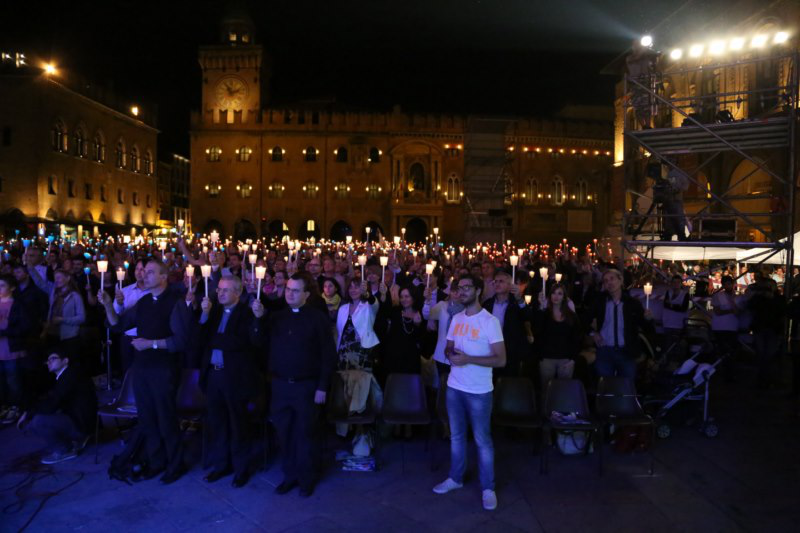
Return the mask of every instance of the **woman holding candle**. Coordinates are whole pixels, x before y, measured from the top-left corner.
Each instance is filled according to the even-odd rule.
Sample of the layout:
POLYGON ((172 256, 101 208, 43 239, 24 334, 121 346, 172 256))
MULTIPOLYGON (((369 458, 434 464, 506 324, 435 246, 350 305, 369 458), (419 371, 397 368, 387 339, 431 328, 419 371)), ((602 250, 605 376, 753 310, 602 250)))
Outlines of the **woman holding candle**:
POLYGON ((539 299, 539 310, 534 313, 534 335, 535 341, 534 348, 540 359, 539 366, 540 370, 541 390, 544 391, 548 382, 553 378, 570 379, 574 371, 575 360, 578 354, 583 336, 577 315, 569 306, 564 285, 557 283, 551 286, 548 297, 541 293, 539 299))
POLYGON ((339 356, 339 369, 359 369, 371 371, 373 366, 372 349, 379 344, 379 340, 374 331, 374 325, 379 307, 379 302, 367 289, 366 281, 360 282, 356 279, 351 279, 348 284, 344 300, 338 311, 337 322, 337 348, 339 356))
POLYGON ((86 319, 84 302, 75 285, 69 273, 59 268, 54 274, 54 288, 51 296, 47 322, 43 333, 50 344, 60 344, 73 362, 79 361, 80 347, 79 331, 86 319))

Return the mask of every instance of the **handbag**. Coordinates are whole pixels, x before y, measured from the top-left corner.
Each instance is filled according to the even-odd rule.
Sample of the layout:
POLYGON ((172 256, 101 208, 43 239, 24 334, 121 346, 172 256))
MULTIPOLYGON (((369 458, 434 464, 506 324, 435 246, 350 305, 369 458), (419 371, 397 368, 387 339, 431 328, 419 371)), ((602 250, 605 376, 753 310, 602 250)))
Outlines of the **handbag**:
MULTIPOLYGON (((591 431, 577 430, 558 430, 556 437, 556 446, 563 455, 572 455, 585 454, 591 452, 592 448, 590 436, 591 431)), ((552 421, 558 423, 579 424, 588 422, 579 418, 576 413, 561 413, 554 410, 549 417, 552 421)))

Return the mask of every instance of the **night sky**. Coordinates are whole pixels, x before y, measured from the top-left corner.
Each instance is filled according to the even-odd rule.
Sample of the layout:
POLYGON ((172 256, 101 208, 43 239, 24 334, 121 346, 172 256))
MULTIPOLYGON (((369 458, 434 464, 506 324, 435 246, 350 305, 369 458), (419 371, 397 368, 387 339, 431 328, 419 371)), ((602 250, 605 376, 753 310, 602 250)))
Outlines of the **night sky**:
MULTIPOLYGON (((299 0, 264 0, 235 3, 246 6, 257 26, 257 38, 271 59, 270 97, 275 104, 324 99, 345 107, 381 110, 390 109, 395 102, 410 111, 550 115, 569 103, 611 105, 615 77, 600 75, 600 70, 629 46, 633 38, 651 28, 681 5, 672 1, 638 0, 561 0, 388 0, 307 2, 299 0)), ((198 45, 218 43, 219 22, 232 3, 212 0, 137 2, 127 0, 71 2, 46 0, 16 3, 0 17, 0 50, 26 52, 29 58, 51 59, 62 69, 75 70, 99 83, 112 83, 118 93, 130 99, 158 104, 159 150, 187 154, 189 113, 200 106, 200 72, 197 60, 198 45)))

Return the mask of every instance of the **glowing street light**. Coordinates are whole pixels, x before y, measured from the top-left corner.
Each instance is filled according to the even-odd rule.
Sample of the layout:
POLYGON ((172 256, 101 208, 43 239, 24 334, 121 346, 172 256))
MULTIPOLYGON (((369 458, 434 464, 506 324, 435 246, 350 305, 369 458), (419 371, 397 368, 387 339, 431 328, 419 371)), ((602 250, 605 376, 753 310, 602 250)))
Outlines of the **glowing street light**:
POLYGON ((689 52, 690 57, 696 58, 701 56, 703 52, 704 48, 704 44, 695 44, 690 47, 689 52))
POLYGON ((51 63, 45 63, 42 67, 45 73, 46 74, 50 76, 55 75, 57 74, 57 70, 55 66, 51 63))
POLYGON ((651 47, 653 44, 653 40, 651 36, 649 35, 643 35, 640 40, 640 44, 644 47, 651 47))
POLYGON ((751 43, 751 47, 754 48, 760 48, 766 45, 767 41, 767 36, 765 35, 756 35, 752 38, 751 43))
POLYGON ((683 50, 679 48, 677 48, 672 50, 670 54, 670 58, 674 60, 679 60, 682 58, 683 54, 683 50))

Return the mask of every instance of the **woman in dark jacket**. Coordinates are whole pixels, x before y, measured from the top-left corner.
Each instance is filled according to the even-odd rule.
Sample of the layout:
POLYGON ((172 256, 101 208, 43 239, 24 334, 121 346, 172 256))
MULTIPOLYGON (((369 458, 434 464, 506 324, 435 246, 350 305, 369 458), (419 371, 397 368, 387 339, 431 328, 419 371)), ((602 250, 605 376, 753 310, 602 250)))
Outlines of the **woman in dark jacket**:
POLYGON ((571 379, 574 370, 575 360, 578 355, 583 335, 577 315, 569 307, 564 284, 558 283, 551 286, 548 299, 541 292, 539 299, 540 309, 534 313, 534 328, 535 348, 540 358, 540 376, 543 392, 547 384, 552 378, 571 379))

